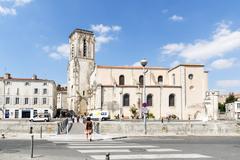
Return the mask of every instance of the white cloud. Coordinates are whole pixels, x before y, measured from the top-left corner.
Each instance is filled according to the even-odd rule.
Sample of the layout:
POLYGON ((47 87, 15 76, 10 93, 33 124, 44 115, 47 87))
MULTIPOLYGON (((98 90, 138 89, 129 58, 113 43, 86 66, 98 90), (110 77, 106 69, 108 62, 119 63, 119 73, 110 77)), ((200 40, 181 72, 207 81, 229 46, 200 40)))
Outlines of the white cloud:
POLYGON ((0 15, 6 16, 7 15, 16 15, 17 13, 17 7, 23 6, 32 2, 32 0, 0 0, 0 2, 3 2, 4 3, 4 7, 3 5, 0 5, 0 15))
POLYGON ((134 66, 142 66, 140 62, 141 61, 138 61, 133 64, 131 65, 134 66))
POLYGON ((58 54, 62 56, 67 58, 69 56, 70 52, 69 44, 60 44, 62 45, 58 46, 56 50, 58 54))
POLYGON ((70 51, 69 44, 62 44, 58 46, 49 47, 51 46, 46 46, 42 47, 42 49, 46 54, 47 52, 48 56, 56 60, 59 60, 64 58, 68 58, 70 51))
POLYGON ((181 63, 177 60, 176 60, 170 64, 170 67, 174 67, 180 64, 181 63))
POLYGON ((220 57, 237 49, 240 49, 240 31, 238 30, 233 31, 229 29, 229 25, 224 22, 223 22, 219 24, 217 28, 209 40, 198 40, 192 43, 185 44, 183 43, 176 43, 168 44, 162 47, 161 46, 162 52, 162 53, 169 54, 175 54, 181 57, 186 59, 186 61, 195 61, 199 62, 210 59, 210 58, 215 57, 220 57))
POLYGON ((211 67, 215 68, 216 69, 222 69, 231 68, 234 64, 236 60, 233 58, 229 58, 231 59, 221 59, 215 60, 215 61, 211 63, 211 67))
POLYGON ((173 21, 178 22, 183 21, 184 18, 181 16, 174 15, 169 18, 169 19, 173 21))
POLYGON ((9 8, 1 6, 0 7, 0 15, 4 15, 2 16, 9 15, 16 15, 16 10, 13 8, 9 8))
POLYGON ((115 25, 109 26, 101 24, 96 24, 98 25, 91 25, 91 30, 95 32, 96 36, 96 52, 100 51, 101 48, 103 44, 106 44, 110 42, 115 39, 116 39, 116 33, 122 30, 121 26, 115 25))
POLYGON ((217 82, 217 86, 224 88, 229 88, 240 87, 240 80, 220 80, 218 81, 217 82))
POLYGON ((27 4, 32 2, 32 0, 12 0, 14 1, 14 5, 17 6, 23 6, 27 4))

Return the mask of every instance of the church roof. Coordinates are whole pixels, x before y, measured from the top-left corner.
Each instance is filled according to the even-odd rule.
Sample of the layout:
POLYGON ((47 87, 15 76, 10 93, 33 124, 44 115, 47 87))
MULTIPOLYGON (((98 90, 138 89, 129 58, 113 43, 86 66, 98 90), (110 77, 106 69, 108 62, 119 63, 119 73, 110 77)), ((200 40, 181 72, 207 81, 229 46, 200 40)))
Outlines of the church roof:
MULTIPOLYGON (((110 69, 143 69, 143 67, 141 66, 102 66, 98 65, 97 68, 110 69)), ((155 67, 146 67, 146 69, 157 70, 169 70, 169 68, 155 67)))
POLYGON ((76 28, 74 31, 73 30, 69 36, 69 38, 76 32, 88 34, 94 35, 95 34, 91 31, 83 29, 76 28))

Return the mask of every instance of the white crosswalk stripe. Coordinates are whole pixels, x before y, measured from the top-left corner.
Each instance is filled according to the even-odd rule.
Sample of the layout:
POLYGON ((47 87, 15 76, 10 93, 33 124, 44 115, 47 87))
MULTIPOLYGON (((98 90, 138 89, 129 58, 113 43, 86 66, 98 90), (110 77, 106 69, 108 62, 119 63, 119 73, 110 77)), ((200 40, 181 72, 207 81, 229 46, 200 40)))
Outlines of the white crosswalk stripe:
POLYGON ((113 160, 142 159, 147 159, 145 160, 152 159, 200 159, 205 158, 203 159, 213 158, 213 157, 206 155, 195 153, 180 153, 184 151, 178 149, 172 148, 161 148, 160 146, 150 145, 143 145, 136 143, 128 143, 121 141, 95 141, 91 142, 83 141, 63 141, 57 140, 59 141, 53 141, 53 143, 58 144, 65 144, 67 148, 73 149, 77 151, 82 154, 84 154, 96 160, 105 160, 106 158, 106 154, 110 152, 110 159, 113 160))

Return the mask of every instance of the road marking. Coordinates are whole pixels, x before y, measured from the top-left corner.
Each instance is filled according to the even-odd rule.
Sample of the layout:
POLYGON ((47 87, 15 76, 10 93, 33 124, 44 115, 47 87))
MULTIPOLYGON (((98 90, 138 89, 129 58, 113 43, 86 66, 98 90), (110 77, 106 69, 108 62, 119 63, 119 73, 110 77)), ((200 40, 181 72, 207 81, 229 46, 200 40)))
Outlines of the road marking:
POLYGON ((103 141, 99 142, 95 142, 81 141, 54 141, 52 142, 58 144, 58 143, 73 144, 93 144, 91 143, 99 144, 103 144, 101 143, 108 144, 121 144, 124 142, 109 142, 103 141))
POLYGON ((116 152, 114 153, 126 152, 130 152, 130 150, 128 149, 114 149, 116 150, 112 149, 113 150, 109 149, 111 150, 108 149, 106 150, 77 150, 78 152, 85 153, 112 153, 116 152))
POLYGON ((160 149, 156 148, 158 149, 146 149, 147 152, 179 152, 182 150, 172 149, 167 148, 165 149, 160 149))
MULTIPOLYGON (((102 146, 100 145, 105 146, 112 145, 114 144, 103 143, 99 144, 101 143, 95 143, 81 144, 77 143, 75 144, 67 144, 70 146, 102 146)), ((120 146, 123 145, 127 145, 125 144, 116 144, 120 146)))
MULTIPOLYGON (((123 146, 97 146, 97 148, 143 148, 141 149, 150 148, 156 148, 157 146, 144 145, 140 146, 128 146, 130 145, 126 146, 127 145, 123 146)), ((76 148, 83 149, 87 149, 96 148, 96 146, 67 146, 68 148, 72 148, 72 149, 76 148)))
MULTIPOLYGON (((145 155, 141 154, 137 154, 133 155, 110 155, 110 159, 112 160, 123 159, 168 159, 172 158, 176 159, 191 158, 212 158, 212 157, 204 155, 198 154, 143 154, 145 155)), ((104 155, 94 155, 90 157, 94 158, 96 160, 105 160, 106 156, 104 155)))

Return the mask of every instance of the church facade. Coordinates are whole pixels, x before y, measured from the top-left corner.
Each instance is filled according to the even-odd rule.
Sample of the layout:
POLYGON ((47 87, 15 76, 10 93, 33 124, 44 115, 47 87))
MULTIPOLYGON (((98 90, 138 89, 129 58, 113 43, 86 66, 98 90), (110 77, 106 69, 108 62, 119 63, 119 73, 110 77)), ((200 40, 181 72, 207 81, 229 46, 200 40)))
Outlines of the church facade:
POLYGON ((129 118, 133 117, 133 112, 129 110, 136 110, 138 117, 142 116, 142 112, 147 112, 157 119, 161 119, 171 116, 181 120, 192 119, 201 119, 206 113, 204 102, 208 88, 208 72, 204 70, 204 65, 194 64, 181 64, 173 68, 151 67, 146 66, 145 71, 145 79, 143 76, 143 66, 104 66, 96 65, 95 60, 95 41, 93 32, 76 28, 69 36, 70 50, 68 69, 68 109, 73 110, 77 113, 82 115, 97 110, 109 111, 111 118, 118 117, 129 118), (145 95, 146 97, 146 107, 142 107, 144 97, 143 93, 144 85, 145 83, 146 91, 145 95))

